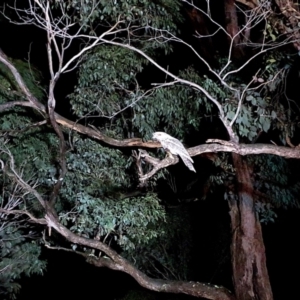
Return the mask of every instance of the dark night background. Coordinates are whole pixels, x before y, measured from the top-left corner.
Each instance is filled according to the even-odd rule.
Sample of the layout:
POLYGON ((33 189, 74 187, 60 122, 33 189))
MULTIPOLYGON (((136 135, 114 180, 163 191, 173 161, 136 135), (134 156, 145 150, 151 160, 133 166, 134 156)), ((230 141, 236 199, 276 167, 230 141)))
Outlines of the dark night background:
MULTIPOLYGON (((99 269, 89 265, 80 257, 59 251, 44 249, 43 255, 48 261, 47 272, 42 276, 34 276, 20 280, 22 289, 18 299, 23 300, 27 299, 34 300, 43 297, 59 299, 78 299, 84 297, 84 299, 118 299, 124 297, 129 289, 141 289, 131 277, 119 272, 103 269, 99 269)), ((299 232, 300 224, 300 210, 277 210, 278 216, 274 223, 263 225, 263 232, 267 256, 267 264, 275 300, 294 299, 299 298, 298 287, 299 282, 300 254, 299 232)), ((224 263, 220 266, 215 263, 213 255, 217 248, 221 252, 222 243, 218 243, 221 236, 220 232, 225 234, 229 232, 229 223, 228 208, 226 203, 220 196, 203 201, 198 201, 191 205, 193 221, 195 248, 193 252, 193 260, 195 269, 202 270, 203 277, 196 279, 216 284, 220 281, 227 282, 227 287, 231 289, 230 266, 230 258, 228 257, 229 245, 224 253, 224 263)), ((0 46, 7 56, 27 61, 30 55, 30 62, 43 72, 43 76, 47 81, 47 64, 45 39, 44 34, 35 28, 27 26, 17 26, 1 23, 0 30, 0 46)), ((70 112, 68 106, 66 96, 71 92, 76 79, 76 72, 65 74, 60 80, 56 89, 56 96, 59 104, 58 109, 64 116, 69 116, 70 112)), ((156 295, 157 299, 172 299, 172 295, 167 295, 151 293, 156 295)), ((192 299, 192 297, 182 296, 176 296, 176 299, 192 299)), ((290 94, 295 94, 299 91, 290 90, 290 94)), ((289 85, 298 87, 296 83, 289 85)))
MULTIPOLYGON (((45 249, 43 255, 48 261, 47 271, 44 276, 35 276, 21 280, 22 289, 18 300, 36 300, 41 298, 41 289, 48 298, 63 299, 81 299, 84 295, 84 299, 119 299, 125 296, 128 291, 132 289, 142 290, 133 278, 123 273, 100 268, 96 268, 86 263, 83 258, 59 251, 45 249)), ((300 214, 298 210, 279 211, 277 220, 273 223, 263 226, 264 238, 267 256, 267 264, 275 300, 296 299, 299 281, 298 271, 300 267, 300 245, 299 240, 300 214)), ((229 227, 229 222, 225 222, 228 215, 225 200, 211 200, 197 203, 193 206, 195 227, 197 231, 195 238, 198 243, 194 250, 194 266, 200 270, 203 275, 202 280, 208 282, 212 280, 212 284, 218 284, 218 281, 227 282, 227 287, 231 288, 231 278, 220 278, 220 274, 230 274, 230 258, 225 254, 226 263, 220 267, 213 260, 212 250, 216 248, 216 237, 220 236, 221 226, 229 227), (216 202, 223 201, 225 205, 216 202)), ((155 295, 157 299, 175 299, 170 295, 148 292, 155 295)), ((196 299, 193 297, 176 295, 176 299, 196 299)))

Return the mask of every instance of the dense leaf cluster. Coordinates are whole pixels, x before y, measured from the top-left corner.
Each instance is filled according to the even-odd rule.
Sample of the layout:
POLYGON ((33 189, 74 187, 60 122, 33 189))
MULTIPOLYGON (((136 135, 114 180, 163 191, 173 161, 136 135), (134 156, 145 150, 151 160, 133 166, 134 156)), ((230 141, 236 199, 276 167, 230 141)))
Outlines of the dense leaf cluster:
MULTIPOLYGON (((14 298, 14 296, 19 290, 21 286, 16 282, 22 275, 29 276, 33 274, 42 274, 46 267, 46 262, 40 259, 41 249, 39 245, 33 238, 37 238, 32 230, 21 220, 13 220, 4 216, 4 214, 0 214, 0 221, 1 225, 0 234, 0 293, 1 297, 5 297, 14 298)), ((3 197, 0 198, 0 203, 3 203, 3 197)))
POLYGON ((180 11, 180 1, 176 0, 158 0, 154 1, 140 0, 115 0, 117 1, 101 0, 96 2, 92 0, 84 1, 74 0, 61 3, 61 1, 57 0, 55 7, 63 5, 68 12, 74 19, 78 23, 85 25, 86 29, 91 30, 92 23, 102 21, 109 24, 113 24, 119 20, 123 20, 123 27, 130 25, 135 29, 137 34, 139 29, 143 27, 143 32, 151 27, 158 28, 164 30, 169 30, 174 32, 177 30, 176 21, 182 18, 180 11))

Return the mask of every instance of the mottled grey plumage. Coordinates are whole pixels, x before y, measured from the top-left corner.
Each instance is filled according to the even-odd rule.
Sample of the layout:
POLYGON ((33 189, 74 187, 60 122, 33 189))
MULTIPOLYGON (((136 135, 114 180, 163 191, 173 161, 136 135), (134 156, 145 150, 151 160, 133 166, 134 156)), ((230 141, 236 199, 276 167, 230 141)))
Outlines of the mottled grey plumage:
POLYGON ((196 172, 193 166, 193 161, 186 149, 184 147, 182 143, 177 139, 163 132, 155 132, 153 135, 153 139, 159 141, 164 149, 169 151, 170 153, 175 155, 179 155, 186 166, 192 171, 196 172))

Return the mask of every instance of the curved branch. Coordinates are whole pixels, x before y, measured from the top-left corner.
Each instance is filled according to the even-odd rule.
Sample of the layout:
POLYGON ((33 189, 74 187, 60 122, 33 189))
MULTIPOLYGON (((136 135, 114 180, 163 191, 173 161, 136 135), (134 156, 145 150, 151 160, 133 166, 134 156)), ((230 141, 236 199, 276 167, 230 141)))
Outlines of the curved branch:
POLYGON ((48 226, 53 228, 70 242, 99 250, 105 253, 108 257, 104 257, 96 258, 92 255, 88 260, 88 262, 98 267, 107 267, 111 269, 124 272, 132 276, 142 286, 151 290, 159 292, 180 293, 188 294, 197 297, 203 297, 207 299, 222 300, 234 300, 235 298, 228 290, 222 287, 195 282, 174 281, 155 279, 148 277, 147 275, 140 271, 132 264, 121 256, 107 245, 99 241, 82 237, 75 234, 59 223, 56 217, 49 212, 45 217, 48 226))
POLYGON ((122 271, 132 276, 139 284, 145 288, 158 292, 175 293, 182 293, 197 297, 209 299, 223 300, 230 299, 232 300, 236 298, 224 287, 201 283, 200 282, 174 281, 169 280, 155 279, 151 278, 134 267, 127 261, 122 263, 116 263, 104 257, 97 258, 93 257, 88 258, 88 262, 98 267, 107 267, 111 269, 116 270, 122 271))
MULTIPOLYGON (((111 138, 103 134, 98 130, 90 128, 69 120, 58 114, 54 112, 54 117, 57 123, 61 124, 65 127, 78 132, 84 134, 113 146, 124 147, 133 147, 135 146, 140 147, 157 148, 160 144, 156 142, 144 142, 140 139, 135 138, 131 139, 119 140, 111 138)), ((15 106, 26 106, 31 107, 42 113, 44 116, 46 113, 46 107, 42 104, 34 97, 25 84, 20 74, 1 49, 0 50, 0 62, 3 62, 9 69, 17 82, 20 89, 24 94, 29 102, 21 101, 14 101, 5 103, 0 105, 0 111, 8 109, 15 106)))
POLYGON ((14 77, 18 85, 23 92, 29 102, 32 103, 33 106, 40 110, 44 110, 42 108, 43 106, 32 94, 27 87, 22 78, 20 74, 13 64, 11 63, 3 51, 0 48, 0 62, 1 62, 10 70, 14 77))

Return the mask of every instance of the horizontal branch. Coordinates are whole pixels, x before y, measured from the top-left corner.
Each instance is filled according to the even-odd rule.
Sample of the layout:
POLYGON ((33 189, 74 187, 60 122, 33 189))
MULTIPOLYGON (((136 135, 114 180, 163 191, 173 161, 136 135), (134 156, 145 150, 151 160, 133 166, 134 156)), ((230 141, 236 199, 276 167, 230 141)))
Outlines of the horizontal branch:
POLYGON ((42 219, 35 218, 32 214, 27 211, 21 210, 9 210, 1 208, 0 207, 0 212, 4 213, 8 215, 10 214, 19 215, 26 215, 31 219, 29 220, 35 223, 46 225, 47 223, 45 219, 41 218, 42 219))
MULTIPOLYGON (((187 149, 188 152, 191 157, 199 155, 206 153, 229 152, 238 154, 243 156, 247 155, 270 154, 279 156, 287 158, 291 158, 300 159, 300 148, 298 147, 291 148, 280 146, 265 144, 236 144, 229 141, 225 141, 216 139, 207 140, 207 144, 200 145, 187 149)), ((159 170, 178 163, 180 160, 176 157, 167 157, 161 160, 153 157, 146 151, 139 149, 139 155, 134 155, 138 169, 138 173, 140 181, 142 185, 150 178, 156 174, 159 170), (142 160, 152 166, 152 170, 145 174, 144 175, 142 167, 142 160)))
POLYGON ((75 131, 89 136, 90 137, 103 142, 109 145, 119 147, 139 147, 154 148, 158 148, 160 147, 160 143, 152 141, 145 142, 140 138, 136 138, 126 139, 120 140, 109 137, 105 135, 99 130, 89 127, 80 124, 69 120, 63 117, 58 114, 55 114, 56 119, 57 123, 58 123, 70 129, 75 131))
POLYGON ((190 156, 194 156, 199 155, 203 153, 214 152, 229 152, 238 154, 243 156, 248 155, 271 154, 287 158, 291 158, 300 159, 300 147, 291 148, 287 147, 268 144, 236 144, 226 141, 219 140, 213 139, 215 140, 210 140, 206 141, 211 144, 205 144, 197 146, 187 149, 190 155, 190 156))
MULTIPOLYGON (((300 158, 300 151, 297 147, 291 148, 266 144, 252 144, 248 145, 244 144, 237 144, 229 142, 217 140, 212 140, 212 142, 216 142, 218 144, 207 144, 201 145, 188 149, 188 151, 191 156, 195 156, 203 153, 212 152, 233 152, 241 155, 260 154, 271 154, 289 158, 300 158)), ((153 141, 143 142, 143 140, 137 138, 120 140, 109 137, 105 135, 99 130, 85 126, 67 119, 60 115, 55 113, 56 122, 65 127, 83 134, 112 146, 121 147, 133 147, 156 148, 161 147, 159 143, 153 141)), ((20 88, 30 103, 19 101, 11 102, 14 103, 9 105, 3 104, 2 109, 7 109, 15 105, 32 107, 37 110, 44 113, 46 112, 46 107, 35 98, 27 88, 18 71, 8 59, 4 53, 0 49, 0 61, 4 63, 10 70, 14 76, 20 88)))
MULTIPOLYGON (((237 144, 220 140, 209 140, 210 143, 196 146, 188 149, 190 156, 196 156, 203 153, 228 152, 236 153, 245 156, 245 155, 262 154, 271 154, 287 158, 293 158, 300 159, 300 149, 297 147, 293 148, 268 144, 237 144)), ((159 142, 149 141, 144 142, 141 138, 135 138, 119 140, 107 136, 99 130, 74 122, 56 113, 55 114, 56 122, 65 127, 105 143, 112 146, 119 147, 132 147, 155 148, 160 148, 161 146, 159 142)), ((46 108, 41 105, 37 108, 34 104, 21 101, 16 101, 9 105, 5 106, 5 104, 0 107, 9 108, 16 105, 21 106, 29 106, 41 111, 45 112, 46 108)), ((175 163, 170 161, 170 165, 175 163)))
POLYGON ((9 101, 11 102, 7 102, 3 104, 0 104, 0 112, 6 110, 15 106, 19 106, 30 107, 35 108, 35 105, 33 103, 24 101, 9 101))
MULTIPOLYGON (((298 147, 292 148, 268 144, 237 144, 220 140, 209 140, 214 143, 200 145, 187 149, 191 157, 192 156, 196 156, 205 153, 228 152, 236 153, 240 155, 267 154, 271 154, 287 158, 293 158, 300 159, 300 150, 298 147)), ((121 147, 133 147, 156 148, 161 147, 160 143, 152 141, 144 142, 142 139, 136 138, 120 140, 109 137, 105 135, 99 130, 85 126, 69 120, 56 113, 55 116, 57 122, 65 127, 83 134, 112 146, 121 147)), ((23 106, 26 102, 17 101, 13 104, 23 106)), ((172 161, 167 165, 165 160, 163 168, 175 163, 172 161)), ((28 106, 32 106, 31 102, 28 106)))

